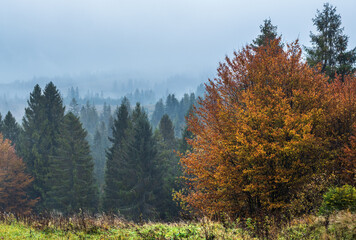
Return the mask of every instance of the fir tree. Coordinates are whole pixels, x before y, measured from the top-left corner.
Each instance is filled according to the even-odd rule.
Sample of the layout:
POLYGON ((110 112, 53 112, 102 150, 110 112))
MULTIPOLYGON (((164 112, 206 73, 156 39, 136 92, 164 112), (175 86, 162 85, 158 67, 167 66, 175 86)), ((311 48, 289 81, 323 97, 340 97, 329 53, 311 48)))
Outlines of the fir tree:
MULTIPOLYGON (((182 132, 182 136, 179 145, 179 151, 183 154, 185 154, 187 151, 191 151, 192 149, 192 147, 188 144, 187 140, 193 138, 193 134, 192 133, 188 128, 188 126, 185 126, 182 132)), ((187 118, 191 115, 189 114, 193 114, 193 105, 189 110, 186 115, 186 119, 187 118)))
POLYGON ((307 56, 307 62, 312 66, 314 66, 321 62, 321 70, 332 79, 335 77, 335 73, 340 74, 343 80, 345 75, 355 72, 356 54, 356 48, 355 48, 347 52, 348 36, 344 35, 343 32, 344 28, 341 27, 341 16, 336 13, 336 7, 334 7, 327 2, 321 12, 318 10, 315 18, 313 18, 313 22, 317 29, 318 33, 316 34, 310 33, 312 48, 306 48, 307 56))
POLYGON ((125 164, 127 164, 127 147, 129 122, 130 118, 129 113, 127 100, 123 101, 120 107, 117 112, 116 118, 114 119, 112 131, 112 138, 110 138, 112 145, 109 149, 107 153, 107 159, 105 177, 104 195, 103 202, 103 207, 105 211, 110 212, 114 212, 118 211, 119 206, 123 204, 125 200, 121 193, 125 187, 123 183, 126 177, 130 177, 130 173, 125 171, 125 164))
POLYGON ((3 121, 2 128, 3 137, 7 139, 11 140, 12 144, 16 146, 16 145, 18 142, 19 137, 21 130, 21 129, 16 120, 13 116, 9 110, 3 121))
POLYGON ((29 107, 25 109, 25 115, 23 119, 23 125, 24 131, 21 137, 21 146, 19 147, 19 151, 24 160, 27 165, 29 173, 34 177, 31 190, 31 197, 40 199, 36 207, 39 212, 49 208, 48 207, 49 198, 48 193, 51 187, 48 178, 50 174, 50 167, 51 163, 50 158, 55 155, 58 144, 58 137, 64 115, 64 109, 61 97, 58 90, 51 81, 45 88, 43 95, 40 87, 37 84, 30 96, 28 103, 29 107))
POLYGON ((94 105, 92 105, 88 102, 87 101, 86 105, 81 108, 80 115, 80 119, 83 124, 83 127, 87 130, 88 134, 88 135, 87 139, 90 144, 91 145, 92 145, 94 137, 94 135, 98 126, 99 120, 99 116, 96 109, 94 105))
POLYGON ((109 123, 111 116, 111 106, 106 104, 106 102, 104 102, 103 109, 103 111, 100 117, 100 120, 105 123, 106 127, 107 125, 108 127, 109 123))
POLYGON ((107 211, 117 211, 121 214, 130 219, 137 220, 141 217, 145 219, 153 219, 158 216, 157 211, 157 199, 159 195, 162 184, 162 174, 158 167, 156 155, 155 143, 150 125, 146 114, 138 103, 130 116, 124 100, 117 113, 117 117, 114 122, 112 145, 107 154, 107 169, 105 179, 105 185, 104 208, 107 211))
POLYGON ((155 108, 151 118, 151 122, 153 127, 155 128, 158 124, 163 115, 164 115, 165 111, 165 107, 162 99, 161 99, 155 104, 155 108))
POLYGON ((45 169, 46 164, 42 157, 41 151, 39 146, 45 134, 42 129, 42 125, 45 120, 44 107, 43 109, 44 102, 44 98, 41 89, 39 85, 35 85, 33 90, 28 101, 28 106, 25 110, 25 114, 23 118, 23 131, 20 137, 19 151, 20 155, 23 159, 27 166, 27 170, 34 178, 30 188, 30 194, 32 198, 39 198, 39 201, 37 205, 37 209, 40 209, 43 202, 45 192, 43 190, 45 185, 44 180, 45 175, 47 172, 45 169))
POLYGON ((171 145, 171 146, 174 145, 175 138, 174 135, 174 127, 172 122, 167 114, 166 114, 162 116, 162 117, 159 124, 159 131, 163 138, 163 140, 171 145))
POLYGON ((93 146, 91 147, 92 151, 92 154, 94 162, 94 169, 95 177, 97 180, 100 192, 102 192, 104 183, 105 166, 106 162, 106 156, 105 151, 107 147, 108 144, 106 142, 107 137, 105 125, 102 121, 101 128, 97 130, 94 136, 93 146))
POLYGON ((79 110, 79 106, 77 102, 76 98, 72 98, 72 99, 69 106, 69 111, 73 113, 75 116, 79 116, 80 112, 79 110))
POLYGON ((162 174, 162 183, 159 191, 157 195, 157 200, 156 204, 160 219, 168 220, 172 220, 178 217, 179 208, 172 198, 172 194, 173 190, 178 191, 179 187, 178 178, 181 174, 181 172, 178 164, 179 160, 177 155, 175 151, 177 150, 176 144, 176 140, 174 136, 174 131, 173 124, 166 113, 162 118, 160 122, 158 131, 156 131, 154 136, 157 144, 157 166, 160 170, 162 174))
POLYGON ((43 184, 42 187, 43 194, 42 199, 44 204, 43 205, 44 208, 48 208, 47 202, 50 201, 48 195, 47 195, 51 188, 51 186, 48 179, 51 174, 51 164, 52 156, 56 156, 56 151, 59 146, 58 138, 60 134, 61 125, 64 117, 65 108, 64 108, 62 99, 58 90, 54 84, 51 81, 45 88, 43 93, 44 101, 43 109, 44 109, 45 118, 41 125, 41 131, 42 138, 39 144, 40 156, 38 160, 40 161, 39 165, 41 170, 43 170, 37 178, 39 177, 43 184))
POLYGON ((123 205, 120 205, 119 211, 128 217, 136 220, 141 217, 144 219, 153 219, 157 217, 157 200, 162 182, 162 174, 157 163, 155 143, 150 125, 146 114, 138 102, 132 114, 132 126, 130 130, 131 140, 128 146, 128 167, 127 171, 129 177, 123 179, 125 187, 122 194, 126 200, 123 205))
POLYGON ((177 116, 178 115, 179 103, 174 94, 170 94, 167 96, 166 103, 166 111, 165 111, 172 120, 174 120, 177 116))
POLYGON ((48 201, 51 209, 55 209, 67 213, 79 212, 80 209, 90 211, 96 211, 98 202, 98 195, 94 177, 94 164, 90 152, 89 144, 86 140, 86 136, 87 134, 79 120, 73 113, 68 113, 64 118, 58 142, 59 146, 51 160, 51 168, 49 180, 51 184, 51 189, 49 193, 50 200, 48 201))
POLYGON ((272 19, 265 19, 263 25, 260 25, 260 29, 261 33, 253 42, 252 46, 255 47, 259 47, 270 43, 270 41, 275 40, 277 37, 278 36, 277 31, 277 26, 272 25, 271 20, 272 19))

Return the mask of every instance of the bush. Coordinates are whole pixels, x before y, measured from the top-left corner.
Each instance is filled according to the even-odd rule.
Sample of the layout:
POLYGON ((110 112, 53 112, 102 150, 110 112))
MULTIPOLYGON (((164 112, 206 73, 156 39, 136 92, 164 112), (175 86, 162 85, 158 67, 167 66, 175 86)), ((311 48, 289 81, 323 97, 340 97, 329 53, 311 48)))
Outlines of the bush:
POLYGON ((348 185, 345 185, 341 187, 333 187, 328 190, 324 195, 322 204, 320 208, 320 214, 325 215, 329 215, 333 212, 335 211, 346 210, 350 210, 351 212, 355 212, 356 208, 356 188, 352 186, 348 185))

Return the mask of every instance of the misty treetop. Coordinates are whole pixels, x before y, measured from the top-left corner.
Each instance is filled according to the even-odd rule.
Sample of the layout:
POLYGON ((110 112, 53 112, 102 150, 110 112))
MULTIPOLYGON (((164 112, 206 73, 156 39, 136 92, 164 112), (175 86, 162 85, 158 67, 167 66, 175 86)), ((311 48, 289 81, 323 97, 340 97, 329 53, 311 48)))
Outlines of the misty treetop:
POLYGON ((169 94, 166 99, 165 104, 161 98, 156 104, 154 111, 151 118, 151 123, 155 129, 164 115, 167 114, 173 123, 174 127, 174 132, 176 137, 181 137, 182 131, 185 125, 185 117, 190 108, 196 103, 196 96, 194 93, 188 94, 186 92, 179 102, 174 94, 169 94))

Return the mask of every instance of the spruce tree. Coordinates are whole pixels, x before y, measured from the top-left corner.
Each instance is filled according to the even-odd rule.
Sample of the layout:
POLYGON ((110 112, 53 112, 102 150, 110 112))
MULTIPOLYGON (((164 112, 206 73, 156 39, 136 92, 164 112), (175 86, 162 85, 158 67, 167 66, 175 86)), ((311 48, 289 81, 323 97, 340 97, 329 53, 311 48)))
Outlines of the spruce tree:
POLYGON ((92 150, 92 154, 94 162, 94 169, 95 177, 97 181, 99 188, 100 192, 102 192, 104 183, 105 166, 106 162, 106 153, 105 151, 107 146, 106 141, 107 136, 106 131, 105 125, 102 121, 101 126, 101 128, 97 130, 94 136, 93 145, 91 148, 92 150))
POLYGON ((150 124, 148 120, 147 115, 138 102, 132 114, 132 126, 130 130, 131 140, 128 146, 128 161, 127 168, 128 178, 123 179, 125 188, 122 195, 126 201, 119 208, 120 212, 129 218, 138 220, 139 218, 148 219, 155 219, 157 216, 157 201, 162 183, 162 172, 157 163, 155 142, 153 136, 150 124))
POLYGON ((130 116, 127 105, 124 100, 117 113, 117 117, 114 122, 112 145, 107 154, 107 169, 105 179, 105 185, 104 208, 107 211, 117 211, 128 219, 137 220, 141 218, 146 219, 153 219, 157 217, 158 199, 162 182, 162 172, 158 167, 156 155, 156 148, 150 124, 146 114, 138 103, 130 116))
MULTIPOLYGON (((187 153, 187 151, 191 151, 192 149, 192 147, 188 144, 187 140, 193 138, 193 135, 191 131, 189 130, 187 124, 182 131, 182 136, 180 140, 179 147, 179 151, 183 154, 187 153)), ((191 107, 187 113, 186 116, 187 119, 191 113, 192 115, 193 113, 193 107, 191 107)))
POLYGON ((306 48, 307 56, 307 61, 311 66, 315 66, 321 62, 321 70, 332 79, 335 77, 335 73, 340 74, 343 81, 345 75, 355 72, 356 54, 356 47, 349 51, 347 50, 348 40, 348 36, 344 35, 343 32, 344 28, 341 27, 341 16, 336 13, 336 7, 334 7, 328 3, 326 3, 322 11, 317 10, 317 14, 313 20, 313 22, 318 32, 317 34, 310 33, 312 48, 306 48))
POLYGON ((151 121, 152 125, 154 128, 157 127, 158 124, 160 120, 164 114, 165 112, 165 107, 162 99, 161 99, 155 104, 155 108, 151 118, 151 121))
POLYGON ((88 102, 87 101, 86 105, 81 108, 80 115, 80 119, 83 124, 83 126, 86 130, 88 132, 88 136, 87 139, 91 146, 93 143, 94 135, 99 124, 99 116, 96 109, 94 105, 92 105, 88 102))
POLYGON ((49 181, 51 185, 51 189, 49 193, 49 199, 48 204, 51 209, 55 209, 67 213, 72 213, 79 212, 80 210, 93 212, 97 210, 98 200, 98 194, 94 176, 94 164, 90 152, 89 144, 86 140, 86 136, 87 134, 79 120, 74 114, 70 112, 65 116, 58 139, 58 147, 55 154, 51 159, 50 172, 49 181))
POLYGON ((39 198, 39 200, 36 207, 38 211, 42 211, 48 209, 49 198, 48 193, 51 187, 49 182, 51 159, 55 154, 58 147, 58 137, 64 115, 64 109, 61 96, 54 84, 51 81, 45 88, 43 95, 39 84, 35 86, 28 102, 28 106, 25 110, 25 115, 23 119, 23 126, 24 130, 21 139, 19 151, 25 162, 29 172, 34 178, 31 189, 31 196, 34 198, 39 198))
POLYGON ((63 121, 65 108, 64 108, 62 99, 60 93, 52 81, 45 87, 43 94, 44 100, 44 104, 43 106, 45 117, 44 121, 41 125, 42 134, 42 138, 39 144, 40 154, 41 168, 45 171, 40 174, 41 181, 43 181, 42 189, 44 192, 43 205, 44 209, 49 207, 47 203, 52 200, 47 195, 51 188, 51 186, 48 179, 51 174, 51 164, 52 156, 55 156, 57 150, 59 146, 59 138, 62 121, 63 121))
POLYGON ((271 23, 271 19, 265 19, 263 25, 260 25, 260 29, 261 33, 253 42, 252 46, 255 47, 260 47, 270 43, 270 41, 275 40, 278 36, 277 30, 277 26, 275 26, 271 23))
POLYGON ((162 118, 159 124, 159 129, 155 133, 154 137, 157 145, 157 166, 160 170, 162 174, 162 183, 159 191, 157 195, 157 200, 156 204, 160 219, 167 220, 172 220, 178 217, 179 208, 172 198, 172 194, 173 190, 178 191, 179 189, 178 177, 181 175, 181 172, 178 164, 179 160, 177 155, 175 151, 177 150, 177 144, 176 140, 174 136, 174 130, 172 122, 166 113, 162 118))
POLYGON ((108 127, 109 123, 111 116, 111 106, 106 104, 106 102, 104 102, 103 109, 103 111, 100 117, 100 120, 105 123, 106 127, 107 125, 108 127))
POLYGON ((112 138, 110 138, 112 145, 109 149, 107 153, 107 157, 105 177, 104 195, 103 202, 103 209, 107 212, 117 212, 120 206, 124 204, 126 199, 123 198, 122 193, 126 187, 124 184, 125 178, 130 178, 130 172, 126 171, 128 166, 127 165, 128 159, 127 152, 128 132, 130 118, 129 113, 129 109, 127 100, 128 99, 124 100, 119 108, 116 112, 117 114, 114 119, 112 131, 112 138))
POLYGON ((32 92, 28 101, 28 106, 25 110, 25 114, 23 118, 23 131, 20 137, 19 151, 20 155, 23 159, 27 166, 27 170, 34 178, 29 191, 30 196, 35 199, 39 199, 39 202, 37 204, 37 210, 41 210, 45 198, 45 194, 44 187, 45 183, 44 179, 47 172, 45 160, 42 157, 40 145, 45 134, 42 129, 42 125, 45 120, 44 107, 44 97, 42 93, 42 90, 38 84, 36 84, 32 92))
POLYGON ((174 94, 169 94, 166 99, 166 107, 165 111, 169 116, 173 121, 177 116, 178 115, 179 103, 174 94))
POLYGON ((3 137, 7 139, 11 140, 12 145, 17 145, 21 129, 16 120, 13 116, 9 110, 3 121, 2 128, 3 137))
POLYGON ((162 136, 164 141, 168 143, 169 143, 170 146, 174 145, 175 138, 174 135, 174 127, 172 122, 167 114, 164 114, 161 119, 159 125, 159 131, 162 136))
POLYGON ((79 114, 80 111, 79 110, 79 105, 76 99, 77 98, 72 98, 72 99, 69 106, 69 111, 73 113, 75 116, 79 116, 80 112, 79 114))

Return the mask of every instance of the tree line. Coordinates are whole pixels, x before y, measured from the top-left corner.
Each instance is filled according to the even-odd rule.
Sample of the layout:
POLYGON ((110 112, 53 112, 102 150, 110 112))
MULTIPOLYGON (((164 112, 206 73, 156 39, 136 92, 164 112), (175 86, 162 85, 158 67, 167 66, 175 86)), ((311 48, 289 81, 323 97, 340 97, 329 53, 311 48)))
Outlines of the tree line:
MULTIPOLYGON (((139 103, 132 109, 128 99, 124 98, 121 105, 112 114, 110 105, 103 104, 102 114, 98 114, 96 107, 88 103, 80 107, 74 97, 66 112, 60 93, 54 84, 50 81, 42 91, 40 86, 36 85, 30 95, 21 127, 9 111, 3 121, 0 114, 0 131, 3 135, 5 145, 16 150, 18 162, 23 160, 22 171, 29 178, 21 185, 24 202, 17 206, 19 212, 31 208, 38 213, 56 210, 64 214, 70 214, 82 211, 96 212, 103 211, 121 215, 129 219, 172 219, 178 217, 178 205, 172 201, 172 189, 178 190, 177 178, 180 174, 176 152, 181 142, 176 138, 174 125, 167 114, 163 114, 158 124, 153 130, 146 111, 139 103)), ((176 107, 172 110, 168 109, 171 114, 178 115, 176 107)), ((174 95, 169 95, 167 99, 173 99, 178 102, 174 95)), ((10 210, 4 205, 2 210, 10 210)), ((181 103, 186 99, 186 94, 181 103)))

